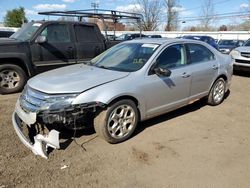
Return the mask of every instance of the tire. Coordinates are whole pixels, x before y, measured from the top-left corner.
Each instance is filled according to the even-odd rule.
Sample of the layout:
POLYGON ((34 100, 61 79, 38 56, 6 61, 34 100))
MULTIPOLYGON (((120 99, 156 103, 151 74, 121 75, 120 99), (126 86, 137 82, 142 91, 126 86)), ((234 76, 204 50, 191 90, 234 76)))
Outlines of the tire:
POLYGON ((128 139, 133 133, 137 125, 138 121, 138 111, 137 107, 133 101, 128 99, 123 99, 108 106, 107 109, 102 111, 95 117, 94 122, 94 128, 97 134, 102 138, 108 142, 113 144, 118 143, 119 143, 128 139))
POLYGON ((222 78, 218 78, 214 83, 211 89, 210 90, 207 100, 207 103, 210 105, 214 106, 218 105, 223 102, 226 90, 226 83, 224 79, 222 78))
POLYGON ((27 78, 26 74, 22 68, 16 65, 12 64, 3 64, 5 65, 0 65, 0 94, 7 94, 19 92, 21 90, 22 90, 27 80, 27 78))

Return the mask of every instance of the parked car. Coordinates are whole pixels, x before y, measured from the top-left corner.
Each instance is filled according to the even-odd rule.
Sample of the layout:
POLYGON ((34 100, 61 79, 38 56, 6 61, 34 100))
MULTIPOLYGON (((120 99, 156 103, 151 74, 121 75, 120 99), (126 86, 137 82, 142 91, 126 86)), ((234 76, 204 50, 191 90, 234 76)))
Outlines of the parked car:
POLYGON ((243 45, 244 43, 244 41, 242 40, 223 40, 225 39, 221 40, 218 43, 219 51, 221 51, 223 53, 228 54, 235 48, 243 45))
POLYGON ((110 41, 116 40, 116 36, 111 34, 106 35, 108 36, 103 35, 103 37, 107 40, 112 40, 110 41))
POLYGON ((162 36, 160 35, 148 35, 149 38, 162 38, 162 36))
POLYGON ((215 40, 216 39, 211 38, 213 37, 207 36, 194 36, 189 35, 181 37, 184 39, 188 39, 199 40, 207 43, 213 47, 218 50, 219 49, 217 44, 215 40))
POLYGON ((47 158, 46 147, 59 148, 59 131, 64 127, 77 130, 90 125, 92 121, 97 134, 109 143, 118 143, 127 140, 133 133, 139 121, 148 119, 189 104, 205 96, 209 105, 219 105, 223 100, 226 92, 230 86, 233 67, 231 57, 223 54, 204 42, 190 40, 168 39, 143 39, 124 42, 113 47, 95 58, 88 64, 78 64, 40 74, 30 79, 17 102, 12 119, 15 131, 23 143, 37 155, 47 158))
POLYGON ((137 33, 126 33, 128 34, 123 34, 117 37, 116 40, 124 41, 127 40, 131 40, 137 38, 144 38, 148 36, 143 34, 137 33))
POLYGON ((0 38, 8 38, 13 34, 16 32, 12 31, 0 31, 0 38))
POLYGON ((119 42, 105 41, 97 25, 95 24, 79 22, 59 21, 41 21, 39 22, 31 22, 27 24, 9 38, 4 38, 0 39, 0 94, 5 94, 17 92, 21 90, 25 84, 28 77, 34 76, 35 74, 58 67, 79 63, 83 61, 90 60, 111 46, 119 42))
POLYGON ((234 70, 239 71, 250 71, 250 39, 248 39, 243 45, 243 46, 238 47, 231 51, 230 54, 234 60, 234 70))

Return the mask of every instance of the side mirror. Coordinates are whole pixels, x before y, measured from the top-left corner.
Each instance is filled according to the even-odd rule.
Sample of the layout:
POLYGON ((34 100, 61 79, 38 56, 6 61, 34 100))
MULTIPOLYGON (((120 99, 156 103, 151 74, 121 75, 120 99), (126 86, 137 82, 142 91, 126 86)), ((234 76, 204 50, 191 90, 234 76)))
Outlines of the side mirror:
POLYGON ((171 75, 171 71, 168 69, 163 68, 159 67, 158 67, 154 69, 154 71, 158 76, 162 76, 169 77, 171 75))
POLYGON ((41 35, 37 37, 35 41, 36 43, 41 44, 47 42, 47 40, 46 36, 41 36, 41 35))

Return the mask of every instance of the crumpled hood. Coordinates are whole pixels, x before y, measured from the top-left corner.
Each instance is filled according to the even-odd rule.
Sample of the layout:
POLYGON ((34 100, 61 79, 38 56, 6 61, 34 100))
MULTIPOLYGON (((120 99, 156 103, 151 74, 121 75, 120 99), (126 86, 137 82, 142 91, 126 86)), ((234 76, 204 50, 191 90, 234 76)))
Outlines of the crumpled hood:
POLYGON ((130 73, 109 70, 95 67, 96 66, 89 66, 81 64, 76 65, 68 66, 40 74, 32 78, 28 81, 28 85, 32 88, 39 91, 50 94, 71 93, 79 93, 89 89, 121 78, 125 77, 130 73))
POLYGON ((250 46, 242 46, 234 49, 238 51, 241 52, 246 52, 250 53, 250 46))

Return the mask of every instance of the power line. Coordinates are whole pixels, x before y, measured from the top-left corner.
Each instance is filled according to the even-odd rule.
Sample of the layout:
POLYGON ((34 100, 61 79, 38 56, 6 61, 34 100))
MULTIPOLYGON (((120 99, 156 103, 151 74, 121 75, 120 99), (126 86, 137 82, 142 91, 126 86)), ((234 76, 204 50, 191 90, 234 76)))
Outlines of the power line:
MULTIPOLYGON (((203 7, 204 6, 199 6, 197 7, 191 8, 178 11, 179 12, 185 12, 186 11, 199 9, 203 7)), ((232 1, 230 0, 223 0, 221 1, 220 1, 213 3, 213 5, 222 4, 226 2, 232 1)))
POLYGON ((179 21, 194 21, 206 19, 222 19, 236 17, 243 17, 250 16, 250 11, 246 11, 248 12, 232 12, 228 13, 216 14, 205 16, 190 17, 180 18, 179 21))

